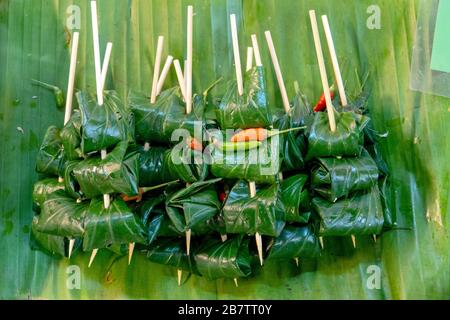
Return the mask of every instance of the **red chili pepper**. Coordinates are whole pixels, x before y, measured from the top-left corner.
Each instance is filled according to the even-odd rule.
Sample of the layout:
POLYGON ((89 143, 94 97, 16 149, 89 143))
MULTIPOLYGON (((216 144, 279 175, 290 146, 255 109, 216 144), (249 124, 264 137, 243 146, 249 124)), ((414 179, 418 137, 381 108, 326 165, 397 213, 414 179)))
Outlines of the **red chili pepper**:
POLYGON ((197 140, 195 138, 191 138, 189 145, 189 146, 192 150, 201 151, 199 152, 203 151, 203 147, 201 143, 197 140))
POLYGON ((219 199, 221 202, 225 202, 225 201, 227 197, 227 195, 225 191, 221 191, 220 193, 219 191, 219 199))
MULTIPOLYGON (((315 106, 313 110, 315 111, 313 112, 321 112, 325 110, 326 108, 326 101, 325 96, 326 95, 322 94, 319 100, 315 106)), ((333 100, 335 95, 333 85, 330 89, 331 99, 332 100, 333 100)))

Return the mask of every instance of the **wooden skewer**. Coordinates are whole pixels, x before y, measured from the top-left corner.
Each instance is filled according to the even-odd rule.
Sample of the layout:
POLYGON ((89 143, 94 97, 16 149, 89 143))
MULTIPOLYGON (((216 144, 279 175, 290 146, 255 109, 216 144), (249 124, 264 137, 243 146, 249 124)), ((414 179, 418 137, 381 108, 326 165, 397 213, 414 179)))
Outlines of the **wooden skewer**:
POLYGON ((238 91, 239 95, 242 96, 243 94, 243 82, 241 65, 239 47, 238 36, 236 18, 235 14, 231 14, 230 17, 231 27, 232 39, 234 56, 236 75, 238 91))
POLYGON ((187 19, 187 63, 186 67, 187 71, 186 72, 187 74, 185 78, 186 84, 186 114, 190 114, 192 110, 192 78, 193 56, 193 6, 188 6, 187 19))
MULTIPOLYGON (((65 109, 64 126, 69 122, 72 112, 73 94, 74 90, 75 76, 76 70, 77 58, 79 39, 79 33, 74 31, 72 42, 71 56, 70 63, 68 84, 65 109)), ((72 254, 75 242, 75 239, 69 239, 69 245, 68 258, 70 259, 72 254)), ((64 181, 62 177, 59 177, 58 181, 60 182, 64 181)))
POLYGON ((157 84, 157 96, 159 95, 161 91, 169 71, 173 61, 173 57, 170 55, 169 55, 166 60, 165 64, 162 71, 157 84))
POLYGON ((252 42, 252 46, 254 53, 255 58, 255 62, 256 66, 262 66, 262 61, 261 57, 258 43, 257 38, 255 34, 254 33, 251 37, 252 42))
POLYGON ((372 237, 374 241, 375 244, 377 241, 377 236, 374 234, 373 233, 372 237))
POLYGON ((320 41, 320 37, 317 23, 315 11, 311 9, 309 12, 313 34, 316 51, 320 72, 324 94, 325 96, 328 117, 331 131, 334 132, 336 131, 336 125, 334 113, 334 108, 332 104, 331 96, 329 87, 327 74, 321 45, 320 41))
POLYGON ((106 80, 108 69, 109 64, 112 51, 113 44, 110 42, 108 42, 107 45, 106 49, 102 67, 101 72, 101 79, 102 93, 105 87, 106 80))
POLYGON ((181 286, 182 278, 182 270, 180 269, 177 270, 178 286, 181 286))
POLYGON ((236 287, 239 287, 238 283, 238 279, 236 278, 233 279, 236 287))
POLYGON ((295 262, 297 267, 299 267, 299 258, 297 257, 298 258, 294 258, 295 262))
POLYGON ((324 248, 324 244, 323 237, 320 236, 319 238, 319 242, 322 250, 324 248))
POLYGON ((344 107, 348 105, 347 99, 344 86, 340 68, 338 60, 332 35, 327 16, 322 14, 322 22, 324 29, 331 58, 335 76, 338 89, 342 106, 344 107))
POLYGON ((271 35, 270 31, 266 31, 265 34, 266 39, 273 64, 282 97, 283 105, 286 113, 288 113, 290 109, 290 105, 288 97, 283 78, 281 70, 275 49, 271 35))
MULTIPOLYGON (((258 232, 255 233, 255 237, 257 248, 258 254, 261 266, 262 266, 264 262, 263 259, 263 250, 262 237, 260 233, 258 232)), ((249 182, 250 196, 252 198, 256 196, 256 186, 255 182, 249 182)))
POLYGON ((175 59, 173 62, 174 67, 176 72, 177 77, 180 88, 184 101, 186 101, 186 88, 184 76, 183 71, 181 67, 180 63, 178 59, 175 59))
POLYGON ((134 251, 135 245, 134 241, 133 243, 129 243, 128 261, 128 265, 132 264, 131 263, 132 258, 134 251))
POLYGON ((158 40, 156 53, 154 70, 152 87, 151 96, 151 102, 153 105, 156 101, 157 93, 157 87, 159 78, 161 61, 163 48, 164 44, 164 37, 159 35, 158 40))
POLYGON ((247 50, 247 58, 246 71, 248 71, 252 68, 253 62, 253 47, 248 47, 247 50))
POLYGON ((353 247, 356 248, 356 239, 354 235, 351 235, 352 243, 353 243, 353 247))

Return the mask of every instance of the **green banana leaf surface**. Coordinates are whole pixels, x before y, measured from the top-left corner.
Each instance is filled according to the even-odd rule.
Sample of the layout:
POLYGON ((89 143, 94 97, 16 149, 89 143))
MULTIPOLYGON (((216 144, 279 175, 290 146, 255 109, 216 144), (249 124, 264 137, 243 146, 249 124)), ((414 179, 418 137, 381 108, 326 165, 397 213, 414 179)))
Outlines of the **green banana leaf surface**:
MULTIPOLYGON (((265 71, 267 105, 271 114, 284 114, 281 97, 264 36, 265 29, 271 31, 289 98, 295 97, 294 81, 298 81, 302 93, 312 102, 317 101, 323 91, 312 37, 308 11, 314 9, 318 15, 327 14, 329 21, 349 100, 353 101, 363 82, 368 89, 367 110, 376 131, 390 134, 379 142, 379 150, 389 169, 388 206, 397 223, 397 227, 382 233, 375 242, 368 236, 357 236, 357 246, 354 250, 349 237, 325 237, 321 255, 312 263, 300 261, 300 269, 292 262, 267 260, 263 268, 257 268, 253 276, 239 280, 239 289, 229 280, 212 281, 194 274, 178 288, 176 270, 150 261, 136 250, 130 268, 126 257, 121 257, 108 250, 99 250, 93 265, 88 269, 90 252, 76 254, 70 259, 55 259, 42 252, 28 249, 33 217, 32 187, 39 178, 34 169, 39 149, 48 126, 63 127, 64 112, 56 107, 53 92, 31 85, 31 78, 57 85, 65 91, 69 70, 71 39, 69 31, 81 31, 75 85, 78 90, 95 91, 95 78, 89 2, 78 0, 5 0, 0 2, 0 130, 2 141, 0 145, 0 275, 0 298, 28 299, 336 299, 446 299, 450 296, 449 245, 450 152, 448 98, 410 90, 410 83, 413 46, 424 47, 423 56, 431 56, 436 0, 371 0, 349 1, 321 0, 245 0, 193 1, 163 0, 144 1, 98 0, 100 48, 103 53, 108 41, 113 42, 113 51, 104 89, 114 89, 122 101, 127 101, 128 91, 150 92, 158 35, 166 36, 163 57, 169 54, 181 60, 185 58, 186 30, 186 5, 194 5, 193 92, 199 92, 221 76, 225 81, 236 79, 229 27, 229 14, 236 13, 242 58, 253 34, 257 35, 265 71), (78 266, 81 276, 81 290, 67 289, 68 269, 78 266), (368 287, 367 283, 375 267, 380 269, 380 287, 368 287), (423 44, 415 35, 419 23, 425 35, 423 44), (380 25, 371 24, 378 16, 380 25), (360 81, 367 74, 367 81, 360 81)), ((38 234, 41 243, 64 256, 64 238, 38 234)), ((324 35, 321 36, 330 84, 333 74, 324 35)), ((164 89, 177 85, 175 72, 169 72, 164 89)), ((180 237, 179 252, 185 252, 185 239, 180 237)), ((424 77, 424 86, 433 81, 424 77)), ((192 243, 192 250, 200 247, 192 243)))
POLYGON ((319 240, 313 229, 310 225, 299 227, 287 225, 276 239, 275 238, 270 248, 268 259, 276 259, 285 260, 299 258, 315 258, 319 256, 321 251, 320 247, 319 240))

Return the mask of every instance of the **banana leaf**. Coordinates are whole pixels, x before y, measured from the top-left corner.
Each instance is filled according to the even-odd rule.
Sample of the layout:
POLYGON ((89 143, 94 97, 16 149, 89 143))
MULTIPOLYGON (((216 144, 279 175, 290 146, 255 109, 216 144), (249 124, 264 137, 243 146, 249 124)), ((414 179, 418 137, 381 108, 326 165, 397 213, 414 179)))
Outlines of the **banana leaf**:
POLYGON ((176 180, 180 180, 187 183, 192 183, 206 179, 208 172, 208 167, 205 161, 199 162, 194 160, 201 157, 201 152, 189 149, 182 149, 178 153, 176 149, 168 149, 160 147, 152 147, 147 151, 142 147, 138 148, 139 155, 139 185, 142 187, 148 187, 158 185, 176 180))
POLYGON ((34 184, 32 196, 33 198, 33 204, 35 211, 39 211, 45 201, 50 194, 59 190, 64 190, 65 186, 63 182, 59 182, 58 179, 51 178, 47 178, 39 181, 34 184))
POLYGON ((85 92, 81 91, 76 94, 81 114, 81 151, 86 154, 92 152, 113 147, 118 143, 122 141, 130 142, 134 140, 134 118, 131 112, 125 107, 115 91, 106 91, 104 94, 104 103, 102 106, 98 105, 97 100, 85 92))
POLYGON ((222 179, 216 179, 202 182, 196 182, 168 196, 166 202, 166 210, 167 214, 178 232, 185 232, 186 230, 195 229, 196 226, 204 224, 213 217, 219 213, 221 206, 214 184, 222 179))
POLYGON ((385 176, 380 178, 378 184, 380 192, 381 201, 383 209, 384 224, 384 228, 391 229, 397 226, 397 217, 394 211, 390 209, 390 202, 392 202, 393 197, 393 190, 390 181, 388 177, 385 176))
POLYGON ((197 268, 200 274, 208 279, 230 278, 231 279, 243 277, 248 277, 252 272, 251 264, 252 260, 249 251, 249 239, 240 235, 221 243, 220 239, 206 239, 194 256, 197 268))
POLYGON ((52 235, 73 238, 82 237, 84 233, 84 221, 89 205, 88 203, 77 203, 74 199, 70 197, 63 191, 57 191, 47 196, 42 208, 39 218, 39 222, 36 226, 36 230, 40 232, 52 235))
POLYGON ((326 112, 318 112, 315 116, 314 121, 308 135, 308 152, 306 157, 308 161, 314 158, 325 157, 350 156, 359 156, 362 150, 363 138, 363 130, 366 123, 358 123, 357 118, 353 112, 335 112, 336 127, 336 131, 332 132, 329 124, 328 117, 326 112))
POLYGON ((211 147, 210 152, 211 172, 214 176, 229 179, 244 179, 249 181, 253 181, 264 184, 273 184, 277 180, 281 165, 280 152, 280 139, 275 137, 263 142, 259 148, 245 151, 243 150, 232 151, 234 150, 223 151, 218 147, 211 147))
POLYGON ((270 125, 271 121, 268 108, 266 93, 266 88, 263 67, 255 67, 244 74, 244 92, 242 96, 239 95, 237 87, 237 81, 233 80, 228 83, 228 87, 225 94, 216 110, 216 118, 221 129, 239 129, 266 127, 270 125))
POLYGON ((299 258, 315 258, 319 256, 321 250, 318 237, 315 235, 313 227, 309 225, 298 227, 287 225, 278 237, 273 240, 273 244, 271 245, 269 254, 267 260, 279 260, 283 259, 285 260, 299 258))
MULTIPOLYGON (((120 142, 112 152, 108 154, 106 158, 102 160, 98 157, 94 157, 80 162, 73 166, 68 166, 64 175, 70 179, 71 174, 75 178, 81 192, 85 198, 92 198, 103 194, 120 193, 130 196, 134 196, 138 194, 138 181, 139 177, 138 164, 139 153, 135 152, 127 153, 128 142, 120 142)), ((71 192, 75 192, 79 188, 75 187, 71 192)))
POLYGON ((352 158, 321 158, 317 159, 315 166, 312 172, 311 181, 314 191, 327 200, 334 202, 338 199, 346 196, 350 193, 356 191, 369 189, 378 183, 378 166, 368 153, 364 150, 360 157, 352 158))
POLYGON ((280 234, 285 224, 283 220, 285 207, 280 199, 279 188, 276 184, 257 190, 256 197, 250 198, 248 182, 239 180, 231 190, 222 209, 222 213, 226 228, 226 233, 241 234, 254 234, 258 232, 262 235, 266 235, 276 237, 280 234))
POLYGON ((60 129, 54 126, 50 126, 47 130, 42 143, 37 155, 36 166, 36 172, 52 176, 59 176, 62 170, 64 160, 63 157, 63 149, 62 142, 60 134, 60 129))
POLYGON ((194 258, 193 260, 192 255, 188 256, 186 252, 185 240, 176 238, 167 238, 165 239, 159 239, 152 244, 148 247, 146 256, 152 262, 173 267, 177 269, 186 271, 191 273, 198 274, 195 263, 194 258))
POLYGON ((376 163, 379 171, 380 175, 387 176, 389 175, 389 169, 387 164, 383 158, 382 155, 381 151, 380 144, 376 143, 378 144, 374 144, 366 145, 365 147, 372 158, 376 163))
POLYGON ((131 91, 128 97, 130 107, 135 117, 136 131, 136 139, 141 142, 153 142, 166 144, 176 142, 172 140, 172 133, 177 129, 184 129, 188 131, 191 136, 196 136, 195 131, 200 129, 200 134, 203 129, 204 107, 203 97, 199 95, 195 95, 193 99, 193 107, 192 111, 188 116, 186 113, 186 107, 181 97, 179 87, 173 87, 162 92, 158 97, 155 104, 150 104, 150 98, 143 94, 131 91))
POLYGON ((64 158, 67 160, 74 160, 87 157, 81 152, 81 138, 80 134, 81 130, 81 114, 79 110, 74 110, 72 115, 69 121, 63 128, 60 135, 64 149, 64 158))
POLYGON ((384 216, 378 186, 376 186, 366 192, 357 192, 349 195, 349 197, 334 203, 328 201, 319 197, 313 198, 312 203, 313 208, 320 218, 320 223, 319 234, 322 236, 339 236, 362 235, 379 235, 382 229, 384 222, 384 216))
POLYGON ((39 216, 35 215, 32 222, 30 236, 30 248, 33 250, 38 250, 46 253, 52 256, 61 257, 65 257, 66 251, 65 237, 56 236, 47 234, 37 231, 36 227, 39 223, 39 216))
POLYGON ((115 244, 134 243, 147 244, 147 239, 145 233, 145 228, 141 221, 128 207, 125 202, 119 199, 112 200, 109 208, 105 209, 102 199, 92 199, 85 217, 85 232, 83 238, 83 250, 88 251, 95 249, 104 248, 115 244))
POLYGON ((284 220, 288 222, 292 222, 307 223, 310 217, 310 195, 308 190, 305 185, 308 179, 308 176, 301 174, 284 179, 281 183, 281 201, 283 202, 285 215, 284 216, 284 220))

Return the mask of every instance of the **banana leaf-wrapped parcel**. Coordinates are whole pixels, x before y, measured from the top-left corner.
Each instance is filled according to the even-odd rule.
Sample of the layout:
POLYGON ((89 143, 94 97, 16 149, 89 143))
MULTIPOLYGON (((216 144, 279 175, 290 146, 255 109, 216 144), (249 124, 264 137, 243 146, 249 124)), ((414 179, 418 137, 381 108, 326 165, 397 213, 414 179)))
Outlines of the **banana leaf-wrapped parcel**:
POLYGON ((139 185, 142 187, 148 187, 158 185, 176 180, 180 180, 187 183, 192 183, 206 179, 208 172, 208 167, 205 161, 196 161, 203 154, 199 151, 188 149, 176 150, 178 149, 168 149, 161 147, 150 147, 149 151, 141 147, 138 149, 139 155, 139 185))
POLYGON ((277 237, 282 230, 285 224, 283 220, 285 213, 285 209, 284 204, 280 200, 279 185, 276 184, 257 190, 256 197, 250 198, 250 190, 247 182, 240 180, 236 184, 231 190, 222 209, 222 213, 226 228, 226 233, 241 234, 247 234, 252 235, 258 232, 262 235, 277 237))
POLYGON ((203 276, 212 280, 222 278, 229 278, 231 279, 243 277, 248 277, 252 271, 251 264, 252 260, 249 251, 249 239, 241 235, 237 235, 226 241, 222 242, 218 239, 213 238, 205 240, 194 256, 198 272, 203 276))
POLYGON ((141 221, 131 210, 126 203, 119 199, 112 201, 109 208, 105 209, 102 199, 92 199, 85 217, 84 224, 85 231, 83 237, 83 251, 89 251, 95 249, 108 247, 110 245, 126 243, 135 243, 146 244, 147 240, 145 228, 141 221))
POLYGON ((306 185, 307 179, 308 181, 308 176, 300 174, 288 178, 282 181, 280 186, 281 190, 280 195, 282 203, 283 201, 285 215, 284 220, 288 222, 308 223, 311 213, 310 202, 310 195, 306 185))
POLYGON ((253 181, 264 184, 274 184, 277 180, 281 165, 279 139, 275 138, 271 138, 262 142, 258 148, 247 150, 224 150, 219 146, 215 146, 210 149, 211 153, 208 157, 210 156, 211 170, 212 174, 218 177, 229 179, 244 179, 249 181, 253 181))
POLYGON ((328 118, 327 113, 323 112, 318 112, 315 116, 314 121, 309 131, 308 140, 308 147, 307 160, 320 157, 355 156, 359 156, 362 150, 364 139, 363 129, 367 124, 369 118, 359 116, 352 112, 335 112, 336 128, 335 132, 331 131, 328 118))
POLYGON ((378 169, 377 165, 370 155, 364 150, 360 157, 348 158, 318 158, 311 175, 311 183, 315 191, 320 195, 329 201, 334 202, 338 199, 347 195, 352 192, 356 191, 369 189, 378 183, 378 169))
POLYGON ((74 110, 71 117, 69 121, 63 128, 60 135, 64 149, 64 158, 67 160, 74 160, 86 157, 81 150, 81 114, 79 110, 74 110))
POLYGON ((147 250, 147 258, 151 261, 155 263, 171 266, 177 269, 186 271, 191 273, 198 274, 195 264, 194 260, 191 255, 187 256, 186 249, 184 239, 176 238, 166 238, 164 239, 159 239, 149 246, 147 250))
POLYGON ((64 191, 60 190, 48 195, 42 206, 38 224, 35 226, 37 231, 53 235, 73 238, 78 237, 82 237, 84 233, 84 221, 89 205, 88 203, 77 203, 77 201, 67 195, 64 191))
POLYGON ((209 220, 218 214, 222 205, 218 198, 218 197, 214 184, 222 179, 215 179, 212 180, 194 183, 172 194, 168 195, 166 202, 166 212, 178 232, 183 233, 188 230, 193 230, 196 234, 201 230, 208 229, 207 226, 209 220))
POLYGON ((134 140, 134 118, 132 113, 124 105, 115 91, 105 91, 104 96, 104 103, 102 106, 98 105, 97 100, 85 92, 78 92, 76 95, 81 113, 81 151, 86 154, 92 152, 110 148, 122 141, 130 142, 134 140))
POLYGON ((266 88, 264 76, 264 71, 262 67, 255 67, 244 74, 244 93, 240 97, 237 87, 237 82, 234 80, 229 82, 225 95, 221 100, 216 112, 216 117, 221 129, 241 129, 267 127, 271 125, 271 121, 269 113, 266 92, 266 88))
POLYGON ((310 258, 314 258, 319 256, 321 250, 319 240, 314 231, 312 225, 308 225, 299 227, 287 225, 283 230, 279 237, 275 238, 272 245, 270 247, 270 251, 268 259, 281 259, 310 258))
POLYGON ((63 169, 64 161, 63 150, 63 146, 60 134, 61 130, 55 126, 50 126, 47 130, 42 144, 39 150, 37 155, 36 166, 36 172, 52 176, 57 176, 61 175, 63 169))
POLYGON ((34 184, 32 196, 33 200, 33 204, 35 211, 39 211, 45 201, 49 195, 59 190, 64 190, 65 186, 63 182, 59 182, 57 178, 48 178, 39 181, 34 184))
POLYGON ((58 257, 65 257, 66 253, 66 240, 64 237, 51 235, 47 234, 37 231, 36 227, 39 223, 39 215, 35 215, 33 218, 30 235, 30 246, 32 250, 37 250, 42 251, 50 255, 58 257))
POLYGON ((136 151, 127 153, 128 146, 128 142, 120 142, 113 151, 109 153, 105 159, 98 157, 93 157, 82 161, 66 164, 65 176, 66 189, 71 195, 76 194, 81 194, 83 198, 93 198, 102 194, 119 193, 131 196, 138 195, 139 174, 138 167, 138 159, 139 155, 136 151))
POLYGON ((320 223, 319 234, 322 236, 339 236, 362 235, 375 235, 380 233, 383 227, 384 221, 383 210, 380 198, 380 193, 377 186, 376 186, 365 192, 356 192, 341 200, 334 203, 328 201, 322 198, 317 197, 312 200, 312 206, 320 218, 320 223))
POLYGON ((172 133, 177 129, 183 129, 188 131, 192 137, 202 133, 204 117, 204 97, 200 95, 195 95, 193 99, 193 108, 191 114, 186 114, 186 106, 182 99, 179 87, 173 87, 162 92, 154 104, 150 104, 150 97, 133 91, 129 93, 129 101, 130 107, 135 117, 135 121, 136 139, 141 142, 153 142, 167 144, 178 141, 172 141, 172 133), (200 129, 200 133, 195 131, 200 129))

